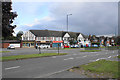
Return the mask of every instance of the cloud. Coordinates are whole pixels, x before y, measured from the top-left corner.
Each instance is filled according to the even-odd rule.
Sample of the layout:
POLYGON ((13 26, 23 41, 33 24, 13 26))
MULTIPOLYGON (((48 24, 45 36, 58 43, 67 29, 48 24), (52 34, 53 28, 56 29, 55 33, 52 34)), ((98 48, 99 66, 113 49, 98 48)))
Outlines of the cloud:
POLYGON ((39 25, 39 26, 46 23, 47 22, 48 23, 54 20, 55 20, 55 19, 49 16, 46 16, 40 19, 40 20, 36 18, 34 20, 31 24, 24 24, 24 25, 29 27, 33 27, 37 25, 39 25))
POLYGON ((94 2, 87 2, 83 3, 60 3, 56 5, 54 5, 51 9, 51 15, 56 18, 56 23, 61 25, 63 24, 65 30, 66 24, 66 16, 68 13, 72 13, 71 17, 70 15, 69 18, 69 29, 70 31, 81 32, 85 34, 108 34, 115 33, 115 29, 116 29, 118 23, 117 22, 118 18, 117 20, 118 15, 117 8, 117 3, 103 2, 104 3, 96 2, 98 3, 94 2))
MULTIPOLYGON (((114 34, 115 32, 116 27, 118 26, 117 24, 118 16, 117 16, 118 14, 117 9, 118 11, 117 1, 116 3, 114 2, 54 2, 46 8, 49 12, 50 13, 46 16, 39 18, 34 17, 34 21, 30 23, 24 24, 18 28, 22 30, 22 27, 24 27, 23 29, 25 30, 36 29, 40 29, 57 30, 61 30, 65 31, 66 29, 66 15, 70 13, 73 15, 69 16, 69 31, 78 32, 80 32, 86 34, 114 34)), ((46 4, 41 6, 46 6, 47 3, 43 3, 46 4)), ((41 13, 38 17, 42 15, 42 11, 41 13)), ((40 8, 38 7, 35 8, 36 11, 36 8, 40 8)), ((41 9, 43 9, 42 7, 41 9)))

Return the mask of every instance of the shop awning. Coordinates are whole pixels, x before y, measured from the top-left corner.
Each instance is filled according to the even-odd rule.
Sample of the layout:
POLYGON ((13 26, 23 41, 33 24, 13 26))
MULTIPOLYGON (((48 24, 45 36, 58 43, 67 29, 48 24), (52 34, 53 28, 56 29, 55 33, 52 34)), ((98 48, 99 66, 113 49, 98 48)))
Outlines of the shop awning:
POLYGON ((62 43, 64 41, 53 41, 53 43, 62 43))

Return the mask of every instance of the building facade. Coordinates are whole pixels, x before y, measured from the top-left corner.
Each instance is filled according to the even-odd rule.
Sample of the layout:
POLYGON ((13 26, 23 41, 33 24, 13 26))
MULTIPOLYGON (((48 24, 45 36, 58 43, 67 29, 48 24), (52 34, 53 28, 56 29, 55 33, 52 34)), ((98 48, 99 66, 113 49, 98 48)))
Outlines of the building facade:
POLYGON ((33 47, 37 46, 46 45, 52 47, 57 47, 59 43, 60 48, 61 47, 63 47, 63 45, 68 44, 66 45, 70 45, 70 42, 68 41, 72 40, 77 41, 77 42, 81 40, 81 41, 85 39, 84 38, 81 33, 71 32, 58 31, 46 30, 30 30, 26 32, 22 35, 22 47, 33 47))

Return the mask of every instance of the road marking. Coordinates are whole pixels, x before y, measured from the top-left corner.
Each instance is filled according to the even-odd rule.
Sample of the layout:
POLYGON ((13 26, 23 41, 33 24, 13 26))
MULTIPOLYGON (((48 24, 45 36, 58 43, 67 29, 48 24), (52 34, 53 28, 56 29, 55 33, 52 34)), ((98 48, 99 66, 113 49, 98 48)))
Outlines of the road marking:
POLYGON ((17 66, 13 67, 5 68, 5 70, 13 69, 18 68, 21 66, 17 66))
POLYGON ((108 59, 106 58, 99 58, 95 60, 88 60, 93 62, 95 61, 98 61, 102 59, 108 59))
POLYGON ((48 76, 60 73, 66 71, 71 68, 72 67, 62 70, 51 73, 50 73, 40 76, 34 78, 44 78, 48 76))
POLYGON ((110 58, 111 58, 111 56, 107 57, 110 58))
POLYGON ((101 59, 97 59, 94 61, 99 61, 101 59))
POLYGON ((86 57, 88 56, 84 56, 82 57, 86 57))
POLYGON ((66 60, 75 59, 71 57, 72 58, 63 59, 66 60))
POLYGON ((56 58, 56 56, 51 57, 54 58, 56 58))
POLYGON ((100 54, 95 54, 98 55, 100 54))
POLYGON ((104 53, 107 54, 109 53, 104 53))
POLYGON ((113 52, 114 54, 114 51, 113 52))

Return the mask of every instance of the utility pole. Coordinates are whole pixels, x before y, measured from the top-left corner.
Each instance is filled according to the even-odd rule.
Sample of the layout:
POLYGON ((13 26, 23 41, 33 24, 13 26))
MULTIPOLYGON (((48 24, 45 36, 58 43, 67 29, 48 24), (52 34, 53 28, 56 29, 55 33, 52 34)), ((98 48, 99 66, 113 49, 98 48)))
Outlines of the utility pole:
POLYGON ((67 22, 66 20, 67 26, 67 33, 68 31, 68 17, 73 14, 67 14, 67 22))

